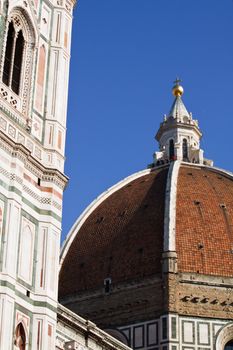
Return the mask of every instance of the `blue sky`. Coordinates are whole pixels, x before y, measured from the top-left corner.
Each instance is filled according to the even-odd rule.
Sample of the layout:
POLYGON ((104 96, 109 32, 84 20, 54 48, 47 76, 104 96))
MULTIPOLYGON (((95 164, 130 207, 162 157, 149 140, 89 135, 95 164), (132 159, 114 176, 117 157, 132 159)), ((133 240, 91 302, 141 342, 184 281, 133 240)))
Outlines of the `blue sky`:
POLYGON ((233 43, 233 0, 79 0, 74 12, 70 77, 65 172, 71 178, 64 195, 63 224, 63 240, 76 219, 89 203, 107 188, 129 175, 145 168, 152 160, 152 154, 158 148, 154 136, 165 113, 169 111, 173 98, 171 93, 172 83, 176 76, 182 77, 185 92, 183 98, 186 108, 193 113, 193 117, 198 120, 203 133, 202 147, 206 157, 214 160, 216 166, 233 171, 233 43))

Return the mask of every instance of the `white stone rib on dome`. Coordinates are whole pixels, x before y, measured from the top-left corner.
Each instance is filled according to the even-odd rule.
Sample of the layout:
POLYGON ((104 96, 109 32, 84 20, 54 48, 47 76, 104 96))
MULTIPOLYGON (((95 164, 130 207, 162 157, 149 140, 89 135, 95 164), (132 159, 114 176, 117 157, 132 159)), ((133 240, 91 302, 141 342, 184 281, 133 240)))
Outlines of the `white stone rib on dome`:
MULTIPOLYGON (((190 164, 186 162, 175 161, 170 164, 167 180, 165 202, 164 227, 164 237, 163 252, 171 252, 176 251, 176 211, 177 191, 178 179, 180 166, 183 164, 186 165, 190 164)), ((219 168, 204 165, 190 163, 193 168, 206 168, 211 171, 220 174, 224 175, 232 179, 233 177, 233 173, 219 168)))
POLYGON ((164 234, 163 251, 166 252, 170 251, 175 251, 176 249, 175 237, 176 233, 176 203, 177 187, 178 177, 180 165, 180 161, 175 161, 170 164, 167 180, 165 202, 164 226, 164 234))

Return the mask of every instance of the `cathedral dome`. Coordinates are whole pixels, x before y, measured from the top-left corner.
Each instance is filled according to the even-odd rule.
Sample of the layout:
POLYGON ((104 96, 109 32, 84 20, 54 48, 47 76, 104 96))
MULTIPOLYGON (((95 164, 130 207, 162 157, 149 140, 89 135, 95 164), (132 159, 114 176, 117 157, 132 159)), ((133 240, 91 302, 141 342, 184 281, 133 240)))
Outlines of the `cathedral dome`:
POLYGON ((162 167, 154 170, 145 170, 127 178, 104 193, 95 201, 89 207, 74 225, 62 249, 59 291, 60 298, 87 290, 103 289, 105 279, 110 279, 113 284, 121 283, 156 274, 161 273, 161 264, 163 240, 163 222, 165 195, 168 167, 162 167))
POLYGON ((162 259, 165 254, 175 252, 177 257, 177 272, 219 276, 233 277, 233 178, 232 174, 213 167, 203 165, 177 161, 137 173, 119 183, 104 193, 88 207, 74 225, 63 247, 61 255, 61 265, 59 283, 59 298, 64 299, 87 291, 104 290, 107 281, 114 286, 124 283, 162 275, 162 259))
POLYGON ((229 172, 213 167, 213 162, 204 158, 204 153, 200 146, 202 134, 198 122, 187 109, 182 99, 183 90, 177 78, 174 92, 175 99, 168 115, 165 115, 155 138, 159 143, 159 150, 154 155, 154 160, 149 169, 137 173, 123 180, 102 194, 89 206, 75 223, 62 247, 60 264, 59 291, 60 302, 73 311, 93 321, 100 327, 107 330, 116 329, 123 332, 131 345, 136 348, 137 339, 142 339, 139 347, 144 348, 144 338, 151 345, 148 335, 151 325, 156 324, 153 334, 160 332, 163 340, 170 321, 164 321, 168 313, 186 316, 210 317, 232 319, 233 311, 229 313, 229 308, 233 305, 229 289, 233 280, 233 174, 229 172))

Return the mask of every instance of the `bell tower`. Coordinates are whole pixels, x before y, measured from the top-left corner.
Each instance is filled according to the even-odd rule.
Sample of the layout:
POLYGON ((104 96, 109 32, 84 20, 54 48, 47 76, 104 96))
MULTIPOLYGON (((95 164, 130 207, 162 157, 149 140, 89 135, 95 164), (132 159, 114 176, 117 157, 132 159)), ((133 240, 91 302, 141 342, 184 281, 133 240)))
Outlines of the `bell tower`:
POLYGON ((168 115, 164 115, 164 119, 160 126, 155 138, 159 143, 160 150, 154 154, 154 164, 159 165, 171 161, 177 160, 199 164, 204 164, 213 165, 211 161, 204 159, 203 151, 200 147, 200 143, 202 134, 198 124, 198 121, 193 119, 192 113, 188 112, 182 100, 182 96, 184 92, 183 88, 180 84, 181 80, 177 78, 174 83, 172 91, 175 99, 168 115))
POLYGON ((72 19, 74 0, 41 0, 2 0, 0 4, 0 154, 0 320, 0 349, 25 349, 42 350, 55 349, 56 327, 57 290, 63 190, 68 180, 64 173, 64 157, 70 48, 72 19))

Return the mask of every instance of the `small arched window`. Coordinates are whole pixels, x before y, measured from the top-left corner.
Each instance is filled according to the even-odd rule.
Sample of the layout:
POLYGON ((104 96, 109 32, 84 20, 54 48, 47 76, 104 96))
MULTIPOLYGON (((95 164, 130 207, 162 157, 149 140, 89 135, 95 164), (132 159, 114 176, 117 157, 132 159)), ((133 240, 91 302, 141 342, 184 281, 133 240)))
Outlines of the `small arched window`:
POLYGON ((12 89, 15 93, 19 95, 20 85, 20 81, 22 66, 23 54, 25 42, 23 34, 21 29, 18 33, 14 28, 13 22, 10 22, 8 30, 6 47, 4 64, 3 73, 3 82, 12 89))
POLYGON ((225 350, 233 350, 233 341, 228 342, 225 346, 224 349, 225 350))
POLYGON ((9 17, 7 23, 4 49, 2 57, 2 62, 1 81, 2 79, 1 89, 4 93, 3 98, 16 109, 24 115, 28 115, 28 109, 31 105, 32 93, 32 86, 34 77, 33 72, 33 67, 35 51, 35 46, 37 35, 34 27, 27 12, 21 8, 15 7, 9 17))
POLYGON ((7 85, 9 86, 10 82, 10 74, 13 51, 13 45, 15 36, 15 32, 14 27, 12 22, 11 21, 8 28, 7 41, 6 45, 5 58, 3 72, 3 82, 7 85))
POLYGON ((186 161, 188 160, 188 148, 187 139, 183 139, 182 149, 183 153, 183 160, 186 161))
POLYGON ((174 148, 174 141, 172 138, 169 142, 169 158, 170 160, 174 160, 175 155, 174 148))
POLYGON ((16 329, 15 336, 15 344, 14 344, 16 348, 17 349, 21 350, 25 350, 26 348, 26 336, 24 328, 22 323, 19 323, 16 329))
POLYGON ((20 248, 18 269, 19 277, 26 281, 26 282, 31 283, 32 274, 33 266, 34 241, 34 239, 33 232, 29 226, 30 225, 27 225, 23 227, 23 229, 20 241, 20 248))

